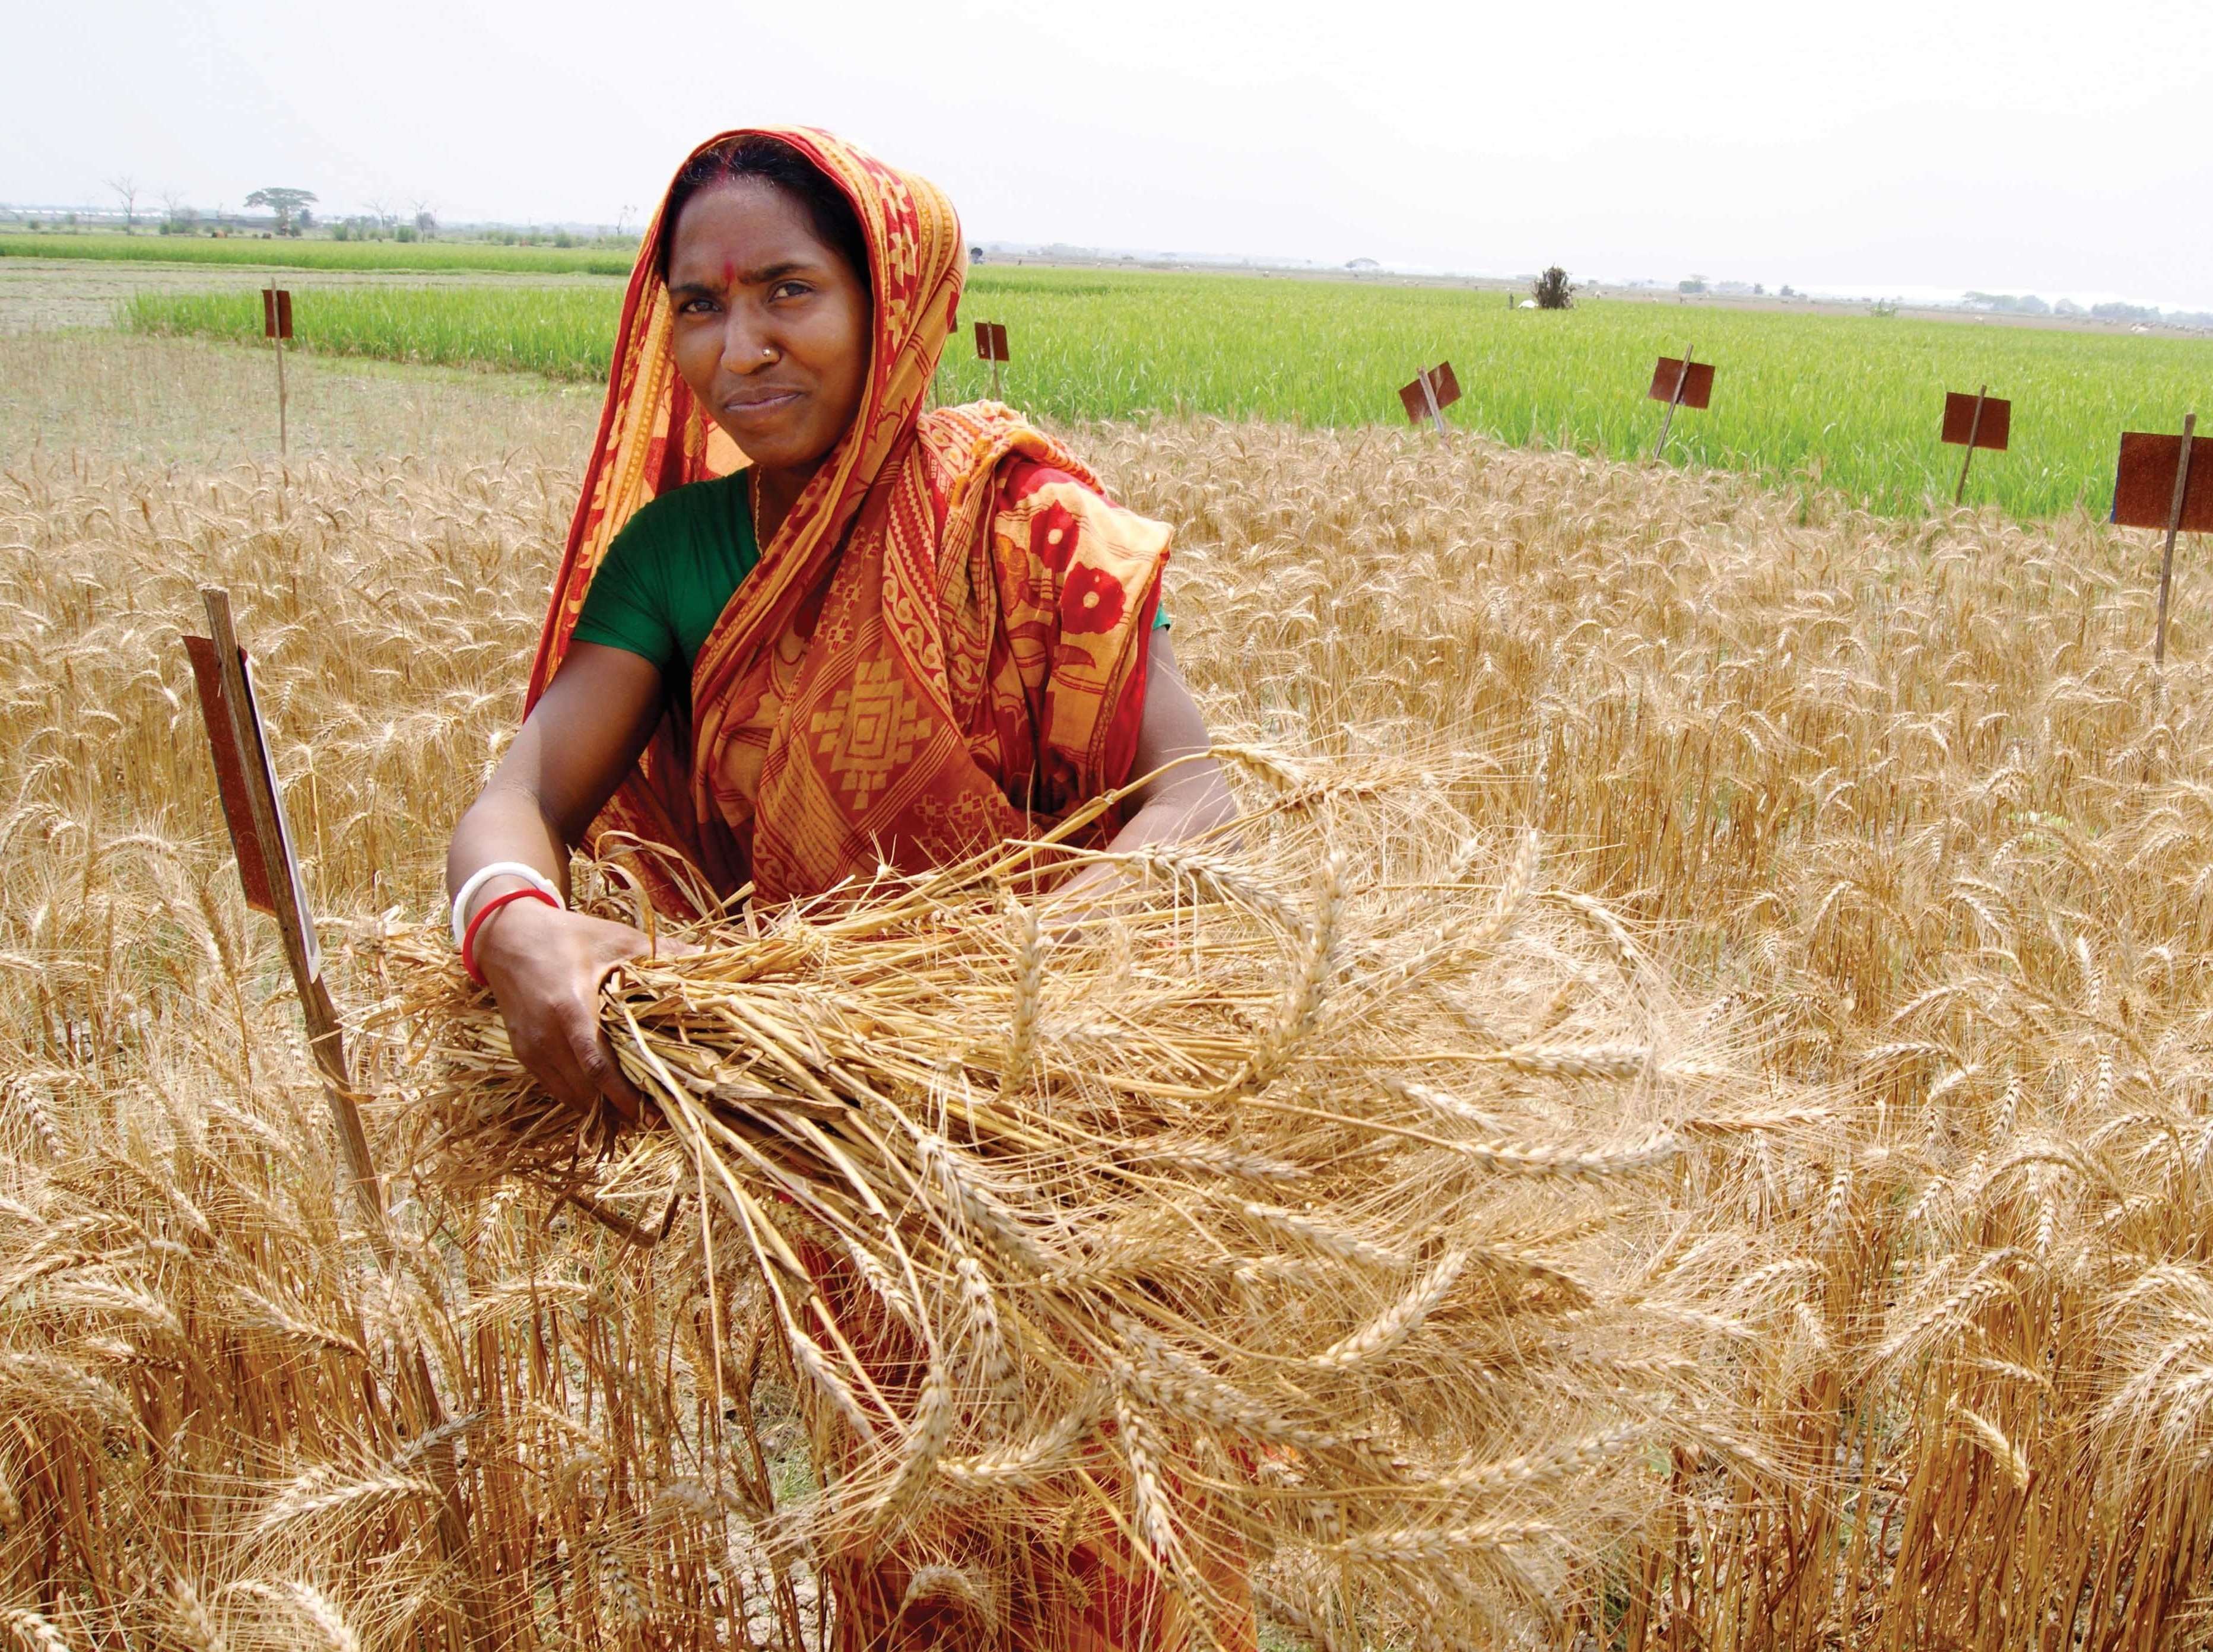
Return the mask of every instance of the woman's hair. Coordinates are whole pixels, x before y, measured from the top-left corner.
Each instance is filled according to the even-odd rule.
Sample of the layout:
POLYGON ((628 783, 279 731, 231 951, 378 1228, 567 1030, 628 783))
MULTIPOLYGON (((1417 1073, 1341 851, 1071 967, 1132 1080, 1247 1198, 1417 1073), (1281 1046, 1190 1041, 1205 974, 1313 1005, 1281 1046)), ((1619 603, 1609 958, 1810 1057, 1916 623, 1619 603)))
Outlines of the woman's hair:
POLYGON ((668 279, 674 236, 684 207, 701 190, 729 181, 753 179, 777 189, 806 209, 816 237, 843 257, 864 289, 872 290, 867 242, 858 216, 844 192, 799 150, 781 139, 765 136, 742 136, 700 153, 686 164, 669 188, 655 254, 656 272, 665 284, 668 279))

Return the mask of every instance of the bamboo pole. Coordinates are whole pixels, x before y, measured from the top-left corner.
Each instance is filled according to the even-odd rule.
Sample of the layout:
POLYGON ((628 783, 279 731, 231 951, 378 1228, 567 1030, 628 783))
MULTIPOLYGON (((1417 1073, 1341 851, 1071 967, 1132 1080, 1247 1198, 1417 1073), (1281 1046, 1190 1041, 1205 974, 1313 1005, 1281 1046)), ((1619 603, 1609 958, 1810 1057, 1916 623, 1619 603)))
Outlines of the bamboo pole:
POLYGON ((1655 450, 1654 458, 1656 462, 1661 459, 1669 436, 1673 415, 1683 399, 1692 364, 1692 346, 1686 345, 1684 350, 1673 392, 1663 417, 1662 425, 1655 450))
POLYGON ((1986 382, 1978 388, 1966 442, 1966 448, 1955 491, 1955 506, 1964 503, 1964 495, 1986 399, 1988 387, 1986 382))
POLYGON ((2163 665, 2173 554, 2186 504, 2190 473, 2196 418, 2194 411, 2186 417, 2181 436, 2179 460, 2164 546, 2158 604, 2155 656, 2155 665, 2163 665))

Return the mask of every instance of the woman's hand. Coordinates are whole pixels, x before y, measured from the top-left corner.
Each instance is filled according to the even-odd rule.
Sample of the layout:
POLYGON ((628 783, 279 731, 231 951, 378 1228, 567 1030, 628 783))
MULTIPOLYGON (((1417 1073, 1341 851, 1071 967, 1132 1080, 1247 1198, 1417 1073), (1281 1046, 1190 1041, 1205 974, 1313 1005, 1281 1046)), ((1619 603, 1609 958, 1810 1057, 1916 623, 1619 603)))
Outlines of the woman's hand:
MULTIPOLYGON (((600 991, 608 975, 625 960, 657 954, 647 935, 626 924, 557 909, 536 900, 513 901, 490 915, 479 930, 472 954, 497 999, 516 1058, 558 1100, 582 1112, 603 1096, 628 1123, 642 1117, 643 1098, 622 1072, 600 1025, 600 991)), ((664 938, 656 950, 660 957, 684 955, 698 948, 664 938)))
MULTIPOLYGON (((664 711, 659 668, 639 655, 602 644, 576 643, 522 727, 484 790, 458 824, 448 856, 448 895, 460 893, 481 869, 507 862, 530 867, 565 892, 570 850, 637 759, 664 711)), ((642 1103, 599 1031, 600 991, 607 975, 618 964, 654 950, 646 936, 633 929, 521 899, 489 911, 478 930, 472 956, 498 1002, 515 1054, 555 1098, 581 1110, 603 1096, 630 1121, 639 1118, 642 1103)), ((503 875, 486 881, 470 900, 476 912, 499 894, 528 887, 522 879, 503 875)), ((694 949, 661 944, 663 956, 694 949)))

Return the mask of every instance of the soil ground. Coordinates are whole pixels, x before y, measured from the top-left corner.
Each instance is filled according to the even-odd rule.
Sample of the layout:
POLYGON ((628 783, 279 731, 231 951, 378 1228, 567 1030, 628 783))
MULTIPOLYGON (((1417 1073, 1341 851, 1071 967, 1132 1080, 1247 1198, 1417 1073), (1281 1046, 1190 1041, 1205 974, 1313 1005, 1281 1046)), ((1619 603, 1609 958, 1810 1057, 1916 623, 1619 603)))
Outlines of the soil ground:
MULTIPOLYGON (((11 333, 0 327, 0 465, 39 454, 70 453, 208 466, 271 459, 279 454, 274 366, 269 351, 198 340, 149 338, 94 328, 11 333)), ((603 393, 598 386, 559 385, 532 375, 486 373, 295 354, 286 363, 290 452, 359 457, 412 456, 491 464, 519 451, 557 464, 580 465, 595 426, 603 393)))

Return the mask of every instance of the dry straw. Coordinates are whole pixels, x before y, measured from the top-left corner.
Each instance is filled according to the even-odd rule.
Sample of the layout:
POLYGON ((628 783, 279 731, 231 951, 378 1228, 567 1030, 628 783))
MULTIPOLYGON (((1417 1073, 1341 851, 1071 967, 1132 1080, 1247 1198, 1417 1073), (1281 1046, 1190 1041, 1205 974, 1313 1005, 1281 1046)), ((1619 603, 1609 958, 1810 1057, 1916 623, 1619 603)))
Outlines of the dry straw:
MULTIPOLYGON (((461 1196, 515 1173, 602 1210, 686 1207, 700 1296, 776 1326, 787 1373, 806 1400, 818 1492, 780 1510, 779 1533, 827 1568, 888 1543, 917 1576, 991 1579, 986 1619, 1070 1587, 1042 1562, 1001 1576, 991 1560, 1109 1507, 1198 1622, 1234 1625, 1253 1569, 1295 1574, 1334 1619, 1481 1639, 1556 1616, 1558 1576, 1631 1537, 1661 1487, 1625 1448, 1658 1442, 1729 1462, 1724 1390, 1692 1356, 1717 1321, 1667 1296, 1628 1244, 1666 1204, 1652 1180, 1718 1131, 1793 1127, 1722 1045, 1624 1054, 1609 1036, 1674 1017, 1586 920, 1543 900, 1539 848, 1526 835, 1503 855, 1466 838, 1452 763, 1309 761, 1282 798, 1260 794, 1231 842, 1119 858, 1111 893, 1057 903, 1044 844, 1013 844, 927 878, 890 875, 803 907, 686 931, 698 955, 625 967, 608 993, 602 1025, 653 1115, 643 1135, 552 1104, 513 1062, 499 1015, 433 929, 399 929, 375 944, 390 999, 375 1020, 391 1042, 417 1176, 461 1196), (1444 1003, 1478 1000, 1499 1030, 1549 1023, 1542 1045, 1472 1039, 1444 1003)), ((755 1396, 723 1391, 716 1405, 750 1417, 755 1396)))

